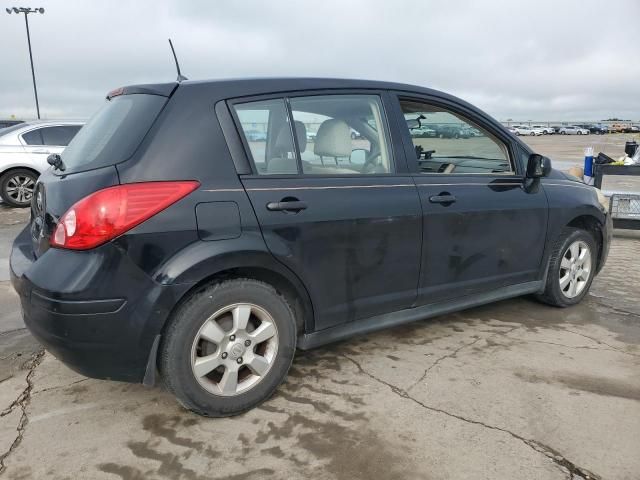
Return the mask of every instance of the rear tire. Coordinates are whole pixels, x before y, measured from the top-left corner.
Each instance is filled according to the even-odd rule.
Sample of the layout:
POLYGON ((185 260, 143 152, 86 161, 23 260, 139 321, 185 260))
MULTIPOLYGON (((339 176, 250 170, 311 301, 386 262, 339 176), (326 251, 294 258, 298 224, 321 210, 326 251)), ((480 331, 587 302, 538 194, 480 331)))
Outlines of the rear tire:
POLYGON ((554 245, 549 262, 546 283, 544 292, 536 296, 540 301, 558 307, 567 307, 579 303, 588 293, 595 274, 597 258, 597 245, 592 235, 584 230, 572 228, 565 228, 554 245))
POLYGON ((284 297, 268 284, 250 279, 235 279, 208 286, 196 292, 178 308, 163 336, 159 358, 159 368, 165 384, 185 408, 204 416, 221 417, 240 414, 256 406, 269 398, 285 378, 294 357, 296 345, 296 324, 292 310, 284 297))
POLYGON ((0 196, 5 203, 12 207, 22 208, 30 206, 38 176, 35 172, 27 169, 20 168, 14 169, 4 173, 0 178, 0 196))

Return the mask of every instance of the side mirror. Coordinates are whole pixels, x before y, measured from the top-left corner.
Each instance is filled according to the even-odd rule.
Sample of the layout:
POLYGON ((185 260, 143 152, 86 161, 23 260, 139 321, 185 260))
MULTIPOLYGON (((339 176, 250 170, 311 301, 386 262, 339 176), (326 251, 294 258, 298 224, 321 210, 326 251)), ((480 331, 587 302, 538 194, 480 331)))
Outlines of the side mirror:
POLYGON ((367 153, 368 153, 366 150, 362 149, 356 149, 351 152, 350 159, 350 163, 353 164, 360 165, 364 165, 366 161, 367 153))
POLYGON ((65 169, 62 160, 61 156, 58 154, 52 154, 48 155, 47 160, 48 164, 52 166, 55 169, 59 169, 57 170, 64 171, 65 169))
POLYGON ((413 119, 408 119, 407 121, 406 119, 407 125, 409 130, 413 130, 418 128, 421 126, 419 120, 413 119))
POLYGON ((549 158, 535 153, 530 155, 527 166, 526 173, 526 178, 539 178, 543 177, 548 176, 551 171, 551 162, 549 158))

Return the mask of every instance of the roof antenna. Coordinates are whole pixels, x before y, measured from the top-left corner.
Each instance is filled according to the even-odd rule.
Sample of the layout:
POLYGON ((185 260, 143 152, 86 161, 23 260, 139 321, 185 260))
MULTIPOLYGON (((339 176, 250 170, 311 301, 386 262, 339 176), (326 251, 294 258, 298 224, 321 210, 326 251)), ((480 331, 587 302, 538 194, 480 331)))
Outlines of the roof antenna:
POLYGON ((168 39, 171 49, 175 62, 178 75, 177 77, 177 81, 180 82, 188 79, 187 78, 181 74, 180 68, 176 54, 171 40, 170 38, 168 39))

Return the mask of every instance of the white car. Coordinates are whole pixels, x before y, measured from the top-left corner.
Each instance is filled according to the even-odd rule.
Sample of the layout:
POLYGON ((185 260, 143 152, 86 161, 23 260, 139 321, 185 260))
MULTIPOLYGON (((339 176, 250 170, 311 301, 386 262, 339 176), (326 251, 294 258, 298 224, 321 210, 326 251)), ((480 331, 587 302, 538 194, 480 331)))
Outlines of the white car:
POLYGON ((560 127, 559 134, 566 135, 589 135, 590 133, 588 129, 576 126, 565 126, 561 128, 560 127))
POLYGON ((524 126, 518 126, 513 128, 515 128, 515 134, 518 135, 536 136, 543 135, 543 133, 541 129, 537 129, 532 127, 524 126))
POLYGON ((27 207, 30 203, 38 176, 48 168, 47 157, 53 153, 60 154, 84 124, 80 122, 55 121, 34 121, 19 124, 0 130, 0 196, 4 202, 13 207, 27 207))
POLYGON ((554 134, 555 133, 555 129, 553 127, 540 125, 533 125, 532 128, 541 130, 544 135, 550 134, 554 134))

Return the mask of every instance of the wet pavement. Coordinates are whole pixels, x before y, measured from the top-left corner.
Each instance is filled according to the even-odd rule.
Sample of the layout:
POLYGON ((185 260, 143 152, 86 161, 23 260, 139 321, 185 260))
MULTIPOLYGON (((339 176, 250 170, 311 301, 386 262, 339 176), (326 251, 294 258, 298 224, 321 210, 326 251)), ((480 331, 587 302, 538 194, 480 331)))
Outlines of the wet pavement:
MULTIPOLYGON (((527 298, 514 299, 381 332, 297 355, 286 383, 262 406, 240 417, 207 420, 185 411, 163 389, 87 379, 73 372, 40 349, 21 324, 16 297, 7 281, 0 281, 0 466, 7 479, 264 479, 486 479, 639 478, 640 463, 640 235, 627 233, 614 239, 607 266, 595 281, 590 296, 580 305, 567 309, 550 308, 527 298)), ((0 261, 3 253, 9 233, 0 233, 0 261)))

